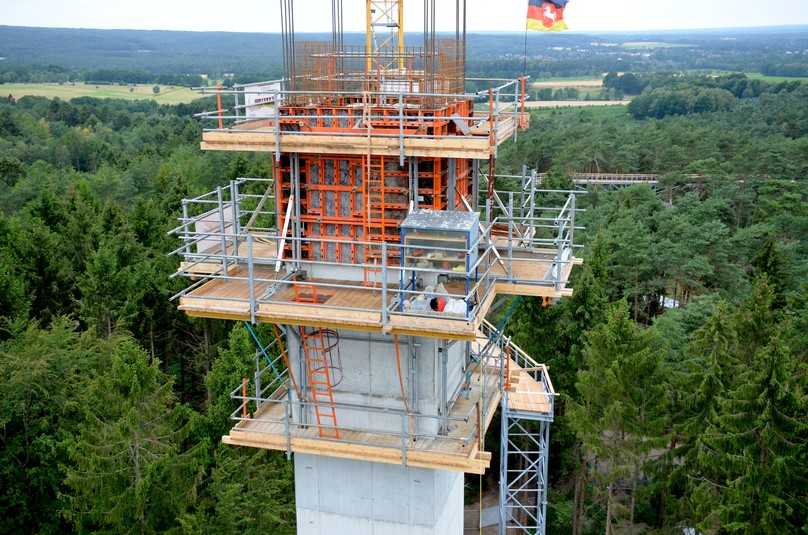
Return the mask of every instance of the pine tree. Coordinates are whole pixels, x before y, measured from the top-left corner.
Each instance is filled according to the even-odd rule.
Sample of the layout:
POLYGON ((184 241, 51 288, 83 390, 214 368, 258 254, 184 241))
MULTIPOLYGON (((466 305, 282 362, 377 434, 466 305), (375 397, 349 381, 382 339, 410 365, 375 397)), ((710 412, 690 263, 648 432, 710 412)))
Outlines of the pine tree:
POLYGON ((749 365, 738 367, 733 387, 720 398, 720 410, 701 438, 704 445, 697 460, 701 472, 693 482, 692 500, 699 529, 707 533, 742 533, 746 534, 795 533, 805 529, 808 516, 808 397, 806 375, 779 337, 775 335, 769 344, 757 351, 749 365))
POLYGON ((0 471, 0 533, 62 533, 67 527, 60 517, 59 495, 63 490, 64 469, 69 459, 60 441, 75 434, 81 418, 81 410, 76 398, 76 389, 82 378, 96 374, 105 346, 91 335, 78 335, 72 322, 60 317, 46 330, 33 323, 0 345, 0 471))
POLYGON ((175 403, 170 382, 159 370, 157 361, 149 362, 148 356, 129 338, 117 338, 107 370, 88 381, 82 402, 86 414, 77 437, 66 440, 71 462, 67 469, 66 515, 80 531, 94 531, 122 533, 155 533, 176 527, 178 518, 193 503, 204 457, 205 441, 201 441, 192 449, 183 452, 182 445, 191 425, 189 410, 175 403))
MULTIPOLYGON (((637 326, 630 318, 627 303, 623 300, 612 306, 605 322, 587 333, 584 354, 585 368, 579 372, 577 386, 579 401, 570 404, 570 420, 589 457, 594 459, 595 478, 602 480, 601 490, 607 489, 607 510, 613 514, 612 486, 629 487, 631 494, 631 503, 628 507, 629 525, 633 524, 634 510, 634 499, 641 470, 653 448, 665 443, 661 410, 663 397, 661 356, 651 332, 637 326)), ((607 521, 607 530, 611 528, 610 517, 607 521)))
POLYGON ((773 306, 778 309, 784 308, 786 304, 786 292, 790 286, 790 277, 785 256, 781 248, 773 238, 767 238, 751 262, 754 269, 754 274, 759 277, 765 276, 768 280, 773 289, 774 297, 773 306))
POLYGON ((283 535, 295 534, 295 518, 293 465, 279 452, 234 447, 221 444, 216 451, 215 462, 205 496, 201 501, 201 507, 194 514, 184 517, 183 526, 188 534, 206 533, 212 535, 257 535, 268 533, 283 535))
POLYGON ((736 363, 734 359, 737 349, 737 339, 725 303, 720 303, 711 317, 695 334, 688 353, 693 356, 687 363, 687 375, 681 386, 685 393, 684 406, 684 415, 677 430, 687 437, 698 437, 704 430, 707 424, 715 418, 718 407, 718 399, 725 391, 736 363))
MULTIPOLYGON (((667 454, 658 468, 666 477, 669 485, 679 492, 688 485, 688 479, 698 472, 698 459, 707 447, 703 441, 704 433, 710 422, 715 420, 720 410, 719 403, 732 381, 732 375, 737 363, 735 356, 739 345, 732 320, 725 303, 719 302, 713 313, 693 335, 691 342, 684 352, 685 359, 678 367, 671 380, 672 393, 671 400, 671 422, 674 435, 667 454)), ((693 507, 689 494, 685 493, 680 502, 681 516, 690 517, 693 507)))

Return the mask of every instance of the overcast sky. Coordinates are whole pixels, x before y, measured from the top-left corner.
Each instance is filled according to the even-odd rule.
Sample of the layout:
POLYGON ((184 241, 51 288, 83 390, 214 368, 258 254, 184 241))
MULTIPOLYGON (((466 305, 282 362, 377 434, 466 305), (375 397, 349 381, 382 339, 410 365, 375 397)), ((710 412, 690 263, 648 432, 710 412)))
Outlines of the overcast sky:
MULTIPOLYGON (((0 24, 28 26, 183 30, 209 31, 278 32, 278 0, 244 0, 233 2, 217 0, 140 0, 136 1, 102 0, 0 0, 0 24)), ((652 30, 808 24, 808 0, 702 0, 693 2, 686 0, 571 0, 566 15, 570 28, 579 31, 652 30)), ((523 31, 527 0, 467 0, 469 31, 523 31)), ((330 0, 296 0, 296 31, 330 31, 330 0)), ((344 0, 346 30, 363 30, 364 0, 344 0)), ((407 31, 420 31, 422 4, 419 0, 409 0, 405 15, 407 31)), ((455 3, 451 0, 437 0, 438 4, 453 8, 455 3)), ((449 21, 441 30, 453 24, 453 16, 437 17, 449 21)))

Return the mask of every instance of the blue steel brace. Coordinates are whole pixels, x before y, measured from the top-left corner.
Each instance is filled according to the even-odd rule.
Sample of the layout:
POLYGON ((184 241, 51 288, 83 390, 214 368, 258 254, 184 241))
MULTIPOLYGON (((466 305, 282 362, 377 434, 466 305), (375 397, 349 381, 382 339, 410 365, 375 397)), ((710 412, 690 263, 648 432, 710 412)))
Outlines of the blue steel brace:
POLYGON ((276 376, 280 376, 280 373, 275 366, 272 359, 268 354, 265 347, 261 342, 254 329, 250 323, 245 321, 244 324, 246 328, 254 342, 256 346, 272 369, 276 376))

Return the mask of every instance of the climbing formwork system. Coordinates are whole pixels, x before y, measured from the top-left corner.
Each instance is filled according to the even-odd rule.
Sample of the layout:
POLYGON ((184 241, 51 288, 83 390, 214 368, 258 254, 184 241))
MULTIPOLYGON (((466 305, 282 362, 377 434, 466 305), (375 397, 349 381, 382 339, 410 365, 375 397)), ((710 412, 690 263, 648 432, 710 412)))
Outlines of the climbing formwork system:
POLYGON ((546 367, 534 361, 485 319, 497 296, 537 296, 549 303, 572 293, 566 283, 576 258, 576 193, 540 190, 538 175, 524 171, 517 181, 493 176, 497 148, 527 126, 525 79, 491 80, 489 90, 465 93, 465 2, 456 2, 456 38, 437 39, 435 0, 425 1, 423 46, 404 46, 402 1, 368 1, 368 38, 364 49, 343 43, 341 1, 332 1, 334 23, 331 41, 296 43, 291 1, 283 0, 282 9, 285 77, 275 81, 213 90, 224 104, 198 117, 213 124, 202 135, 202 149, 266 152, 274 164, 270 178, 239 178, 208 193, 184 200, 179 226, 171 232, 183 242, 174 252, 182 257, 176 276, 188 277, 190 285, 174 297, 188 315, 244 321, 257 345, 254 375, 232 390, 234 427, 222 440, 231 445, 280 450, 295 458, 298 531, 347 533, 399 529, 414 533, 450 533, 462 531, 463 473, 483 474, 492 461, 483 439, 498 407, 503 410, 502 532, 543 532, 546 495, 547 435, 555 396, 546 367), (508 462, 516 452, 541 459, 538 465, 508 462), (522 429, 538 442, 531 450, 510 431, 522 429), (255 325, 273 324, 272 341, 264 343, 255 325), (542 422, 540 426, 515 427, 524 418, 542 422), (525 473, 543 475, 525 481, 525 473))

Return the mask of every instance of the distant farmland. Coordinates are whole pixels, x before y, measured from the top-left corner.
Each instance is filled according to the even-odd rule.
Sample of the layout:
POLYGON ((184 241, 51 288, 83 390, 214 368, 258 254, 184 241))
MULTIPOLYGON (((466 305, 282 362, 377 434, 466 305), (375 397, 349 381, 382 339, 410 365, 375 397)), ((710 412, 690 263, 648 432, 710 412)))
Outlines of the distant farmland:
POLYGON ((31 84, 0 84, 0 96, 4 97, 10 94, 15 98, 26 96, 38 96, 68 100, 79 97, 114 98, 133 100, 151 99, 163 104, 170 104, 187 103, 201 96, 186 87, 160 86, 159 94, 153 94, 154 84, 120 85, 97 85, 80 83, 72 84, 59 84, 33 83, 31 84))
POLYGON ((525 103, 526 108, 531 109, 568 108, 598 107, 607 106, 625 106, 629 104, 631 100, 560 100, 558 101, 529 101, 525 103))
POLYGON ((539 80, 532 83, 531 86, 534 89, 539 89, 550 88, 554 89, 571 88, 600 88, 603 86, 603 82, 602 78, 591 78, 587 79, 557 79, 539 80))

